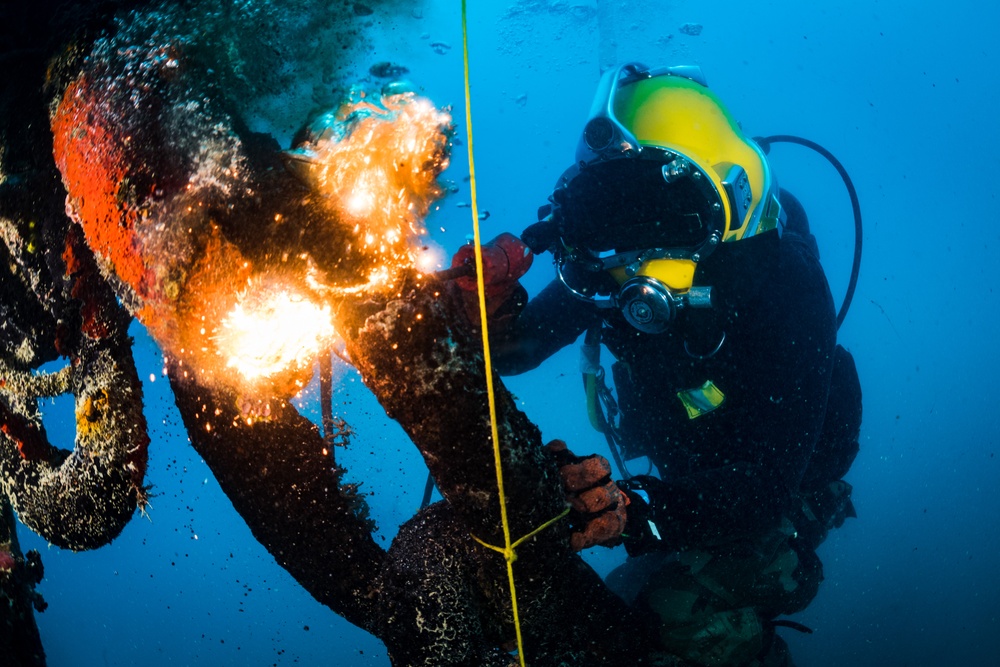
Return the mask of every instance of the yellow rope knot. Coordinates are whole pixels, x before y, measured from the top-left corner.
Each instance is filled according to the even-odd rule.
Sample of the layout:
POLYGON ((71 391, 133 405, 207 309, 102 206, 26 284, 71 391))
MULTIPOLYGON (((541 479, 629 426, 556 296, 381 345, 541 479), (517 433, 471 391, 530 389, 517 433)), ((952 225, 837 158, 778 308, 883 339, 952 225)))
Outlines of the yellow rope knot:
POLYGON ((567 516, 571 508, 567 506, 560 514, 545 522, 541 525, 527 534, 518 539, 506 547, 495 546, 484 541, 473 534, 471 535, 474 540, 484 547, 502 554, 508 563, 514 563, 517 559, 516 548, 528 540, 563 518, 567 516))

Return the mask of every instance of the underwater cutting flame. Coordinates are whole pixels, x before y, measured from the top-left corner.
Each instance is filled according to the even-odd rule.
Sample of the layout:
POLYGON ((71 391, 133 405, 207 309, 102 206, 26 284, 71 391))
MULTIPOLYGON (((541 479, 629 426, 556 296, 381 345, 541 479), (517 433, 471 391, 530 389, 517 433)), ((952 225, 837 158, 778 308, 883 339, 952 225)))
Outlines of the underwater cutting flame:
POLYGON ((415 268, 422 274, 428 274, 439 270, 443 268, 446 258, 446 254, 443 248, 435 243, 428 242, 417 251, 416 256, 415 268))
POLYGON ((414 266, 420 244, 418 237, 426 232, 421 222, 432 203, 443 194, 436 178, 447 165, 451 125, 451 115, 410 92, 378 98, 371 95, 372 102, 363 98, 344 105, 335 114, 324 117, 325 126, 314 129, 315 139, 289 153, 303 166, 305 178, 316 191, 326 196, 338 212, 338 219, 353 236, 352 251, 370 260, 368 275, 358 277, 373 286, 394 269, 414 266))
POLYGON ((335 336, 331 312, 328 306, 320 306, 295 293, 283 289, 242 296, 230 313, 226 316, 215 338, 216 344, 226 358, 226 366, 234 369, 249 381, 271 377, 288 369, 302 369, 312 364, 320 351, 330 345, 335 336))

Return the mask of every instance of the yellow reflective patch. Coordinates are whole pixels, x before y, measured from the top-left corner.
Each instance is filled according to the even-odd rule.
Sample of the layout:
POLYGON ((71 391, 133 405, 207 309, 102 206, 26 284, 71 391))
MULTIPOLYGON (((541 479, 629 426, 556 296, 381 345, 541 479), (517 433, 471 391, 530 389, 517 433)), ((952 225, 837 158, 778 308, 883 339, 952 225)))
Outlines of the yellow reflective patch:
POLYGON ((719 407, 725 400, 725 394, 709 380, 699 387, 678 392, 677 395, 686 409, 689 419, 697 418, 719 407))

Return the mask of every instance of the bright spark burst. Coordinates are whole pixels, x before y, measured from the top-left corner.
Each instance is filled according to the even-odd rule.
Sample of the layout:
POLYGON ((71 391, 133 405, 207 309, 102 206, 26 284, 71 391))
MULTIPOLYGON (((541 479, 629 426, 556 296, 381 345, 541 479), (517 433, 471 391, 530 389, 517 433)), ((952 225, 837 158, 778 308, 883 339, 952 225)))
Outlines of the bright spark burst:
POLYGON ((431 242, 427 242, 416 254, 415 268, 422 273, 427 274, 442 269, 446 256, 444 249, 440 246, 431 242))
POLYGON ((319 305, 308 297, 322 300, 391 286, 400 268, 423 266, 427 259, 426 245, 419 240, 425 232, 422 221, 433 202, 443 194, 436 178, 447 165, 452 117, 411 93, 384 96, 360 94, 335 112, 323 115, 312 127, 310 141, 288 153, 299 173, 336 211, 329 221, 350 237, 349 247, 362 261, 354 263, 360 270, 350 279, 330 284, 307 257, 310 268, 302 277, 308 296, 268 278, 255 277, 211 337, 227 368, 235 369, 246 381, 276 378, 280 373, 308 369, 321 350, 328 349, 336 340, 330 307, 319 305))
POLYGON ((439 110, 429 101, 409 93, 382 96, 363 95, 320 119, 319 127, 314 126, 314 140, 290 153, 296 160, 307 165, 305 176, 312 186, 327 198, 338 211, 345 226, 353 230, 356 241, 355 248, 373 261, 369 284, 380 282, 384 269, 415 266, 420 243, 418 237, 425 233, 422 221, 432 203, 443 194, 436 177, 447 166, 451 117, 446 111, 439 110))
POLYGON ((223 321, 221 327, 215 337, 218 348, 226 359, 226 366, 234 369, 249 381, 271 377, 287 369, 302 369, 312 364, 320 351, 330 345, 335 336, 330 306, 320 306, 297 294, 286 289, 272 290, 255 290, 241 296, 236 305, 223 321))

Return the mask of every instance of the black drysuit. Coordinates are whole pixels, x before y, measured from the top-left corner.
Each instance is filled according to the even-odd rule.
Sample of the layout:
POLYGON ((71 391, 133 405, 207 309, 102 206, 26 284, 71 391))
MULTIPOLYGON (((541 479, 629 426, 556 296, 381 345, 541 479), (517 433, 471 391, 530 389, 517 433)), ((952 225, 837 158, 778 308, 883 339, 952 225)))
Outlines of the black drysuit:
POLYGON ((621 430, 627 455, 648 455, 663 477, 648 489, 664 549, 700 548, 752 536, 775 526, 799 502, 800 484, 826 484, 845 473, 857 449, 857 429, 860 424, 860 389, 851 356, 836 344, 836 317, 831 294, 804 216, 796 231, 787 231, 780 239, 776 231, 720 246, 697 266, 695 285, 712 285, 716 301, 713 309, 683 312, 675 328, 663 334, 642 334, 630 326, 619 313, 576 298, 557 280, 547 286, 510 325, 497 331, 492 344, 499 373, 516 374, 530 369, 604 319, 602 339, 615 358, 614 375, 622 415, 621 430), (691 419, 677 393, 703 386, 709 380, 726 398, 716 409, 691 419), (831 403, 831 418, 826 420, 835 365, 838 396, 831 403), (810 462, 819 441, 822 448, 836 448, 835 454, 823 453, 810 462), (830 444, 836 438, 852 440, 830 444))

